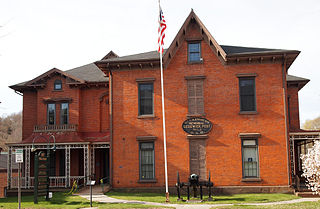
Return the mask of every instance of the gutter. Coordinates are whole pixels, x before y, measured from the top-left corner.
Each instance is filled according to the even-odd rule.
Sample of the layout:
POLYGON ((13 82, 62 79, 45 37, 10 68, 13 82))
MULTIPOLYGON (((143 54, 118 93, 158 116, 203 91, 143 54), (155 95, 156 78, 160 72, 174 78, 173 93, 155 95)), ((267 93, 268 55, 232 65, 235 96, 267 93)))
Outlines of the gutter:
POLYGON ((288 178, 288 184, 290 187, 290 175, 291 177, 290 169, 290 159, 289 152, 290 146, 289 148, 289 143, 288 119, 288 106, 287 102, 286 79, 286 61, 287 57, 286 54, 283 54, 282 71, 282 81, 283 93, 284 107, 285 125, 285 132, 286 144, 287 160, 288 178))
POLYGON ((110 182, 109 182, 112 189, 113 177, 113 85, 112 72, 110 68, 109 70, 109 115, 110 125, 109 123, 110 131, 110 151, 109 155, 110 171, 109 176, 110 174, 110 182))

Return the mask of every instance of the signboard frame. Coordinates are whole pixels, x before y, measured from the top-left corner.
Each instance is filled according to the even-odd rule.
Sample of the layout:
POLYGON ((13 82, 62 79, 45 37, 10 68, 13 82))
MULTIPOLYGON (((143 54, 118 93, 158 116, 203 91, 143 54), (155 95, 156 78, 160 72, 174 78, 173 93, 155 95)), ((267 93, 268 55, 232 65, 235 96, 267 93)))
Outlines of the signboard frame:
POLYGON ((212 124, 208 119, 199 117, 193 117, 195 118, 190 118, 186 120, 182 123, 182 129, 187 133, 191 135, 203 135, 209 133, 211 130, 213 125, 212 124))

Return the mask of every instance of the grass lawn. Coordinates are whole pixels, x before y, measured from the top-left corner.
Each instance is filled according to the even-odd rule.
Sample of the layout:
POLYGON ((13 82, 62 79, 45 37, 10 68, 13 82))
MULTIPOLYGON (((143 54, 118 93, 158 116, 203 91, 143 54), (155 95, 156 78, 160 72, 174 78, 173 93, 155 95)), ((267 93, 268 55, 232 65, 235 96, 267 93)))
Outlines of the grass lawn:
MULTIPOLYGON (((234 195, 225 195, 213 196, 214 201, 206 201, 203 203, 210 204, 221 204, 232 203, 236 204, 245 203, 255 203, 272 202, 290 200, 300 198, 296 196, 289 194, 236 194, 234 195)), ((155 202, 164 203, 165 201, 165 194, 149 193, 130 193, 112 192, 108 192, 107 195, 114 198, 129 200, 134 200, 151 202, 155 202)), ((170 195, 170 203, 186 203, 181 201, 177 201, 177 195, 170 195)), ((183 199, 185 200, 188 198, 184 195, 183 199)), ((209 196, 204 196, 205 201, 209 196)))
MULTIPOLYGON (((73 196, 65 195, 61 192, 53 193, 53 198, 49 201, 45 201, 45 198, 43 197, 38 198, 38 204, 33 204, 33 196, 22 196, 21 207, 24 208, 61 208, 66 209, 90 207, 90 201, 84 198, 77 196, 73 196)), ((113 204, 99 203, 93 202, 93 207, 104 208, 156 208, 156 206, 151 206, 140 204, 119 204, 117 203, 113 204)), ((7 198, 0 198, 0 208, 18 208, 18 202, 17 197, 9 197, 7 198)))
POLYGON ((227 206, 221 207, 223 206, 213 207, 211 208, 214 209, 261 209, 283 209, 319 209, 320 207, 320 201, 316 201, 318 202, 306 202, 290 204, 277 205, 263 206, 253 206, 243 205, 227 206))

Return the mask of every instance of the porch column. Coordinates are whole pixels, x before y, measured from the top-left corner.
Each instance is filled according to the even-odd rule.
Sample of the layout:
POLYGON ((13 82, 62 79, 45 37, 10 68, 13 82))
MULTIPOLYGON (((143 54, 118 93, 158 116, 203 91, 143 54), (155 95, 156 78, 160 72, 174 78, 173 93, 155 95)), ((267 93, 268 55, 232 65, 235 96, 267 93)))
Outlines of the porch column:
POLYGON ((91 174, 95 174, 95 149, 94 145, 91 145, 90 151, 91 149, 90 156, 90 171, 91 171, 89 175, 91 174))
POLYGON ((7 165, 7 185, 8 189, 11 189, 12 173, 12 164, 11 160, 12 156, 12 148, 10 145, 8 149, 7 165))
POLYGON ((24 161, 25 167, 25 184, 26 188, 31 188, 30 172, 31 156, 30 149, 31 151, 31 146, 25 146, 25 163, 24 161))
POLYGON ((88 175, 89 176, 90 169, 89 171, 89 158, 88 160, 89 154, 88 156, 89 148, 90 148, 89 145, 85 145, 84 148, 84 170, 85 182, 86 180, 85 184, 89 179, 88 175))
POLYGON ((70 187, 70 145, 65 145, 65 187, 70 187))

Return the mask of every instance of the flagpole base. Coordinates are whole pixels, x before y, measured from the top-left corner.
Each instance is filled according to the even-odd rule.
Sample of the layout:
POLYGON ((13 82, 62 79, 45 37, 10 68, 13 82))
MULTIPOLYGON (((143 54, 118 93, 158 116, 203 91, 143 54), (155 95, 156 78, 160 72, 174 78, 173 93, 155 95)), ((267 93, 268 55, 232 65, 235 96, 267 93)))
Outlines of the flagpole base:
POLYGON ((167 203, 170 202, 169 197, 169 192, 166 192, 166 201, 167 203))

